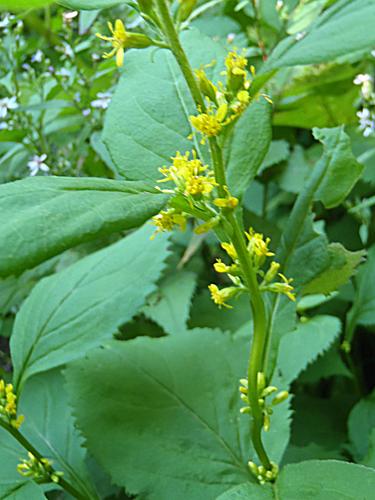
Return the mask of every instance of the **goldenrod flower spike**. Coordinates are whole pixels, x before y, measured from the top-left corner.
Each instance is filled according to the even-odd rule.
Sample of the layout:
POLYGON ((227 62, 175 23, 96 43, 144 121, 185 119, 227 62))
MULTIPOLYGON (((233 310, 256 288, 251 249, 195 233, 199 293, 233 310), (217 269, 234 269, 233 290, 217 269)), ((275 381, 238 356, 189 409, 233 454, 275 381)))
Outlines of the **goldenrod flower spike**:
POLYGON ((220 308, 223 306, 229 309, 233 307, 227 304, 225 302, 235 296, 239 292, 238 288, 234 287, 228 287, 223 289, 219 289, 216 284, 210 284, 208 287, 211 294, 211 297, 215 304, 217 304, 220 308))

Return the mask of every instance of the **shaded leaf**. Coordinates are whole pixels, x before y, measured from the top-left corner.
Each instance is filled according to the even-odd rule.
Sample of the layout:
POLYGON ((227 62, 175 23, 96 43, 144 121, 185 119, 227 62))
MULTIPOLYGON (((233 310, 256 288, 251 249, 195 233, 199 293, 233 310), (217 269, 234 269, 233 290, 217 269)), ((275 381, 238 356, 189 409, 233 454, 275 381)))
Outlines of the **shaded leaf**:
POLYGON ((146 226, 131 235, 108 247, 84 258, 55 275, 44 279, 37 285, 22 306, 17 316, 11 342, 11 349, 14 368, 14 383, 18 388, 33 374, 47 370, 83 356, 89 349, 99 345, 105 339, 114 334, 120 325, 130 320, 143 305, 147 296, 155 290, 155 283, 162 272, 167 254, 167 236, 161 235, 151 242, 152 228, 146 226))

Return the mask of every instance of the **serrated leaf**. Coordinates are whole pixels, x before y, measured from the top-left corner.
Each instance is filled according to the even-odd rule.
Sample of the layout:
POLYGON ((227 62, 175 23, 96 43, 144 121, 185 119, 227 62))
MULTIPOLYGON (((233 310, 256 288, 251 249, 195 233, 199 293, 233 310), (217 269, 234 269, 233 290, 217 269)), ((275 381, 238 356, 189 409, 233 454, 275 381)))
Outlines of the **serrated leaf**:
MULTIPOLYGON (((142 180, 147 179, 153 182, 160 178, 159 168, 170 162, 170 158, 178 151, 183 153, 194 148, 204 156, 204 150, 197 140, 193 143, 187 139, 192 131, 189 119, 190 115, 196 114, 196 110, 185 81, 170 51, 152 48, 147 50, 129 52, 126 56, 126 71, 119 83, 106 116, 102 137, 120 174, 131 180, 142 180)), ((193 29, 182 34, 181 39, 190 60, 192 67, 196 69, 215 60, 217 64, 207 69, 208 77, 215 81, 219 78, 226 52, 222 46, 193 29)))
POLYGON ((353 446, 354 456, 357 461, 363 459, 369 450, 371 430, 375 428, 375 390, 369 396, 359 401, 353 408, 349 416, 348 423, 348 428, 349 438, 353 446))
POLYGON ((283 468, 277 481, 272 487, 249 484, 243 484, 235 487, 219 496, 217 500, 272 500, 276 498, 280 500, 343 500, 370 500, 373 495, 373 487, 375 479, 375 470, 363 466, 334 460, 312 460, 296 464, 287 465, 283 468))
MULTIPOLYGON (((82 446, 82 439, 74 426, 74 422, 68 402, 64 386, 64 379, 57 369, 30 378, 25 386, 19 404, 19 414, 26 416, 21 428, 21 432, 44 457, 51 460, 55 469, 64 473, 64 478, 68 480, 76 489, 89 498, 98 498, 91 485, 85 463, 86 451, 82 446)), ((21 456, 26 456, 25 450, 21 456)))
POLYGON ((341 324, 338 318, 331 316, 316 316, 306 322, 300 322, 296 329, 284 335, 280 342, 277 363, 277 368, 283 381, 289 384, 298 377, 299 373, 305 369, 308 365, 330 346, 340 333, 341 329, 341 324))
POLYGON ((151 241, 152 227, 145 226, 131 235, 108 247, 86 257, 55 275, 44 279, 35 287, 17 315, 11 342, 11 350, 14 369, 14 383, 18 388, 33 374, 51 369, 84 355, 90 349, 99 345, 105 339, 111 337, 120 325, 130 320, 143 305, 147 296, 155 290, 155 284, 164 267, 164 262, 168 254, 167 249, 168 239, 164 234, 151 241))
POLYGON ((228 184, 232 193, 238 196, 242 195, 248 187, 250 183, 255 177, 265 157, 270 145, 272 136, 271 117, 272 105, 261 97, 250 105, 239 119, 235 125, 229 146, 226 153, 228 184))
POLYGON ((85 359, 69 366, 66 372, 69 390, 75 410, 78 425, 85 437, 89 450, 104 468, 110 473, 115 484, 123 486, 131 493, 152 499, 174 498, 177 490, 181 498, 212 500, 227 487, 250 478, 246 463, 249 458, 249 420, 239 414, 238 378, 244 373, 247 355, 245 341, 215 332, 188 332, 158 339, 140 338, 125 342, 108 342, 102 350, 93 352, 85 359))
POLYGON ((6 184, 0 186, 0 224, 2 229, 0 236, 0 276, 4 277, 22 272, 80 243, 91 240, 99 236, 138 227, 162 208, 167 198, 143 184, 92 178, 34 177, 6 184))
POLYGON ((350 279, 361 262, 363 262, 366 252, 364 251, 351 252, 346 249, 340 243, 333 243, 328 246, 329 265, 310 281, 304 285, 302 291, 303 295, 322 293, 323 294, 327 294, 336 290, 343 285, 350 279))
POLYGON ((264 67, 263 72, 287 66, 321 63, 337 59, 341 56, 346 56, 371 50, 375 44, 375 33, 373 29, 375 22, 375 5, 373 0, 342 0, 336 2, 319 17, 316 22, 312 24, 307 33, 303 33, 301 37, 292 36, 283 40, 276 46, 264 67))
POLYGON ((148 303, 143 309, 144 314, 162 327, 166 333, 173 335, 183 333, 187 328, 187 321, 189 317, 191 302, 196 285, 196 274, 186 271, 180 271, 167 277, 159 287, 157 292, 149 298, 148 303))
MULTIPOLYGON (((332 208, 342 203, 350 192, 361 175, 363 167, 355 158, 352 152, 351 147, 350 138, 344 131, 343 127, 328 129, 313 129, 314 137, 323 143, 324 149, 323 158, 319 161, 327 163, 327 167, 318 189, 315 195, 315 199, 322 201, 326 208, 332 208)), ((374 15, 375 13, 375 3, 374 5, 374 15)))

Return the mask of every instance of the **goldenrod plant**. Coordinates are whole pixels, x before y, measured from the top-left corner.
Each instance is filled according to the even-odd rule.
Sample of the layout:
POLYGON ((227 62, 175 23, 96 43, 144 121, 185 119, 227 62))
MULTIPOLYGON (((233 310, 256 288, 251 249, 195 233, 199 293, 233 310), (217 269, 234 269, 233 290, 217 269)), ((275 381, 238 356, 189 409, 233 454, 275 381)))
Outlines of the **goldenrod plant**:
POLYGON ((373 500, 375 396, 371 365, 374 354, 375 296, 374 212, 375 2, 366 0, 301 1, 139 0, 81 0, 0 2, 0 412, 0 498, 43 498, 179 500, 312 500, 373 500))

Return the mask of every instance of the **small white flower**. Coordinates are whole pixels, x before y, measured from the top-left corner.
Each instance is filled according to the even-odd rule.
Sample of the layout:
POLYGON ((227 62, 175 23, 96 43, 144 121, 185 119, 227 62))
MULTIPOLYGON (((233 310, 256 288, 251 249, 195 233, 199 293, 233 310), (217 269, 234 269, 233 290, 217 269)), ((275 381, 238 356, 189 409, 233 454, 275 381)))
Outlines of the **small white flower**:
POLYGON ((82 115, 85 117, 90 115, 91 114, 91 110, 88 108, 83 110, 82 111, 82 115))
POLYGON ((6 117, 8 113, 9 110, 17 109, 18 105, 16 101, 16 97, 12 96, 14 97, 0 99, 0 119, 2 119, 6 117))
POLYGON ((295 40, 298 41, 302 40, 306 35, 306 32, 298 32, 295 36, 295 40))
POLYGON ((13 16, 11 16, 8 14, 6 14, 0 21, 0 29, 6 28, 8 27, 13 16))
POLYGON ((372 82, 372 77, 368 74, 358 74, 353 81, 354 84, 357 85, 362 85, 367 82, 372 82))
POLYGON ((276 10, 279 11, 283 8, 284 4, 283 0, 277 0, 276 5, 276 10))
POLYGON ((91 106, 94 108, 107 109, 111 100, 112 97, 110 93, 106 93, 100 92, 97 95, 97 99, 91 102, 91 106))
POLYGON ((372 50, 371 53, 372 56, 375 57, 375 50, 372 50))
POLYGON ((30 170, 30 176, 35 176, 39 171, 48 172, 50 170, 46 163, 44 163, 47 158, 46 154, 39 155, 41 156, 35 155, 27 164, 27 166, 30 170))
POLYGON ((72 11, 68 12, 64 12, 62 15, 65 22, 69 22, 74 19, 74 18, 78 16, 79 12, 77 11, 72 11))
POLYGON ((236 36, 236 34, 234 33, 229 33, 227 36, 227 41, 228 43, 232 43, 234 40, 236 36))
POLYGON ((42 62, 43 58, 43 53, 39 48, 34 55, 31 57, 31 62, 35 62, 38 63, 42 62))
POLYGON ((64 77, 62 78, 67 78, 71 76, 71 71, 64 67, 57 71, 56 70, 56 75, 59 76, 64 77))
POLYGON ((0 131, 3 130, 9 129, 7 128, 9 127, 7 122, 0 122, 0 131))
POLYGON ((363 133, 364 137, 367 137, 371 135, 375 130, 375 121, 373 116, 368 108, 364 108, 356 113, 359 119, 359 128, 363 133))

